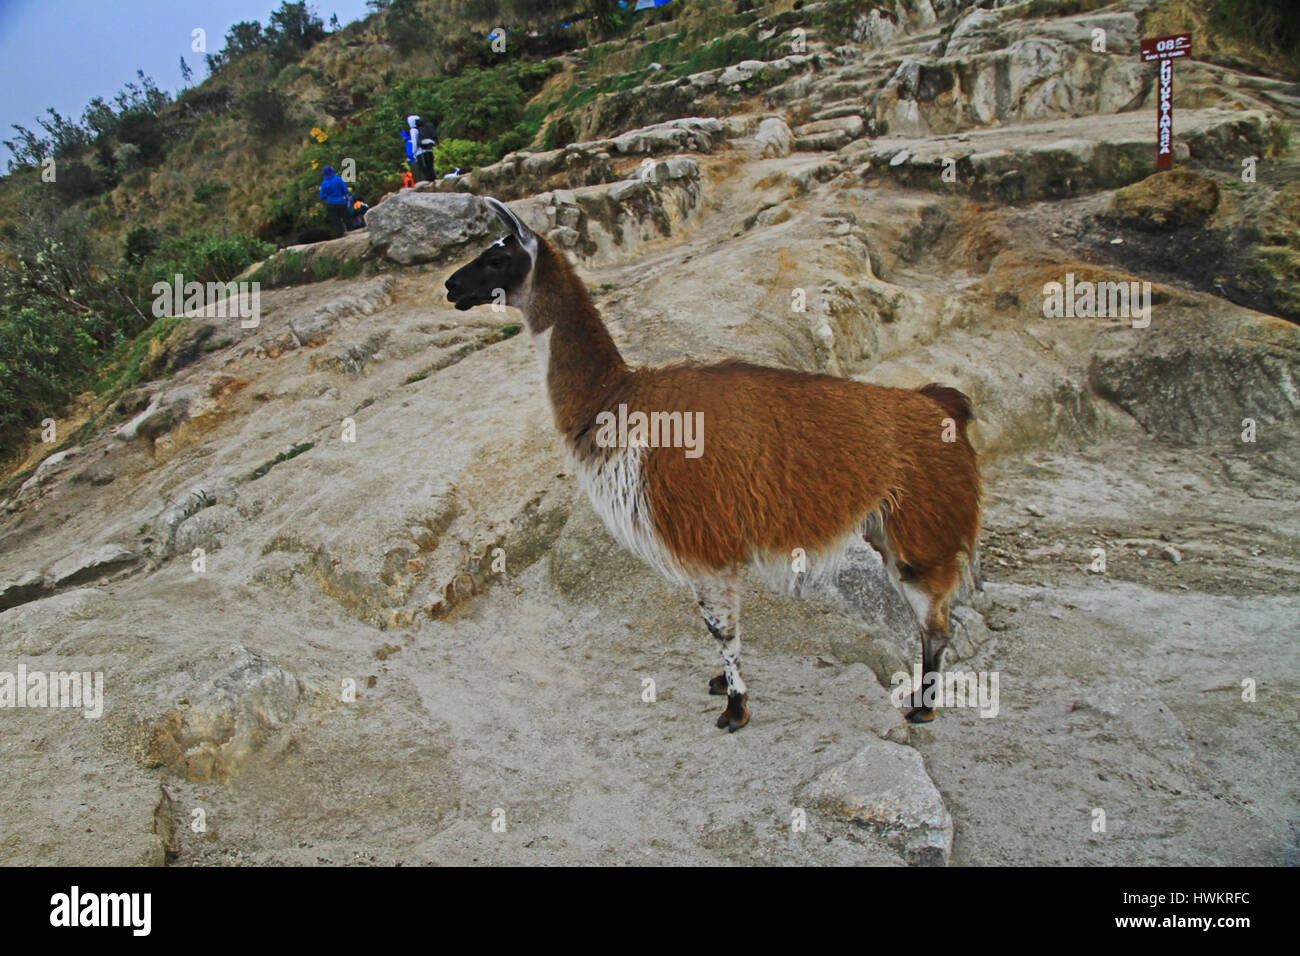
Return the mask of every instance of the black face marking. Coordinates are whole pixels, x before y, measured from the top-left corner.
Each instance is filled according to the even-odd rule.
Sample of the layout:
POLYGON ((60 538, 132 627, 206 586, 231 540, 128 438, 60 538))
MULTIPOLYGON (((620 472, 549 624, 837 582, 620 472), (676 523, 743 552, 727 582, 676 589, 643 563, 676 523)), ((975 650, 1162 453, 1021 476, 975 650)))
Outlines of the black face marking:
POLYGON ((507 235, 493 243, 474 260, 451 275, 445 282, 449 300, 457 310, 465 311, 476 305, 505 302, 504 297, 516 290, 527 276, 532 263, 531 258, 513 235, 507 235))

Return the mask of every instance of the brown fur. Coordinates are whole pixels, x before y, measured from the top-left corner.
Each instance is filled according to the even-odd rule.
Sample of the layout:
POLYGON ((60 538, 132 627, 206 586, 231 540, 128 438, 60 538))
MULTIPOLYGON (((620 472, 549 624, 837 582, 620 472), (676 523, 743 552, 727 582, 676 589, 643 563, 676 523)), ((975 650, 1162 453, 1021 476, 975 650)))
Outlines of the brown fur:
POLYGON ((873 386, 832 377, 729 362, 710 366, 681 366, 637 372, 628 408, 704 412, 704 455, 688 460, 679 448, 649 449, 646 461, 647 488, 653 515, 673 515, 657 529, 684 565, 715 570, 747 562, 753 552, 789 558, 794 548, 824 552, 862 525, 870 513, 883 510, 898 560, 908 566, 926 567, 973 548, 978 526, 978 483, 973 452, 966 441, 942 442, 944 410, 919 392, 873 386))
POLYGON ((975 455, 964 433, 972 414, 970 399, 957 390, 932 383, 917 391, 871 385, 830 376, 757 366, 737 361, 632 369, 624 363, 578 276, 562 256, 541 236, 534 274, 534 314, 544 317, 538 331, 553 327, 547 380, 558 427, 580 459, 610 453, 595 445, 595 415, 625 403, 630 411, 704 413, 703 456, 689 460, 680 448, 650 448, 645 457, 645 482, 658 534, 684 567, 712 572, 744 564, 756 553, 788 558, 795 547, 811 552, 833 548, 874 512, 884 513, 888 539, 900 564, 933 595, 947 597, 958 580, 962 557, 972 554, 980 527, 980 481, 975 455), (944 442, 945 417, 958 423, 957 441, 944 442))

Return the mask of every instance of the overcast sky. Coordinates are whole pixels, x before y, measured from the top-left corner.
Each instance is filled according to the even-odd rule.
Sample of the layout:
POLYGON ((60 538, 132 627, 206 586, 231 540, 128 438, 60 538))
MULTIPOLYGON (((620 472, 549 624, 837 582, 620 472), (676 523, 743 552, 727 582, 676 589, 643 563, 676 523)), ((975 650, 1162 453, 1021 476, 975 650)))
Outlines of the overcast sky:
MULTIPOLYGON (((183 55, 193 72, 196 86, 207 74, 203 53, 193 51, 192 30, 205 29, 207 52, 219 52, 231 24, 255 19, 265 27, 281 0, 147 0, 0 0, 0 139, 13 139, 15 122, 43 135, 35 120, 48 106, 78 121, 86 104, 97 95, 109 99, 142 70, 167 92, 175 94, 181 85, 179 60, 183 55)), ((367 14, 364 0, 309 0, 309 4, 326 24, 335 12, 343 26, 367 14)), ((0 173, 6 168, 10 153, 0 145, 0 173)))

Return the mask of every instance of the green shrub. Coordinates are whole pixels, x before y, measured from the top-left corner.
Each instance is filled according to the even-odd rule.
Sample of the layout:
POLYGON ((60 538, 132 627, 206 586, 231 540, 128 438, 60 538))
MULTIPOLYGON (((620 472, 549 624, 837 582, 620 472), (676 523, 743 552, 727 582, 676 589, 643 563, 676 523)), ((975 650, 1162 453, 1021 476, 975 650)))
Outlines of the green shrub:
POLYGON ((143 379, 141 368, 148 355, 151 343, 166 336, 181 323, 189 320, 179 316, 165 316, 160 318, 133 339, 119 343, 107 357, 98 357, 98 372, 92 377, 90 388, 100 396, 113 396, 133 387, 143 379))
POLYGON ((144 277, 146 287, 158 281, 171 282, 176 274, 182 275, 185 282, 228 282, 253 263, 267 256, 273 248, 267 243, 246 234, 216 236, 198 231, 192 231, 182 236, 164 239, 159 243, 144 277))
POLYGON ((114 183, 110 177, 102 175, 83 163, 64 161, 59 165, 54 186, 54 191, 62 202, 69 205, 101 194, 112 187, 114 183))
POLYGON ((441 175, 458 169, 464 173, 480 166, 488 165, 498 158, 488 145, 470 140, 448 139, 439 143, 434 150, 436 171, 441 175))
POLYGON ((300 63, 290 63, 281 70, 275 81, 275 85, 281 87, 289 85, 295 80, 308 72, 300 63))
POLYGON ((225 184, 205 183, 195 188, 192 197, 192 201, 199 203, 206 203, 220 195, 229 191, 229 186, 225 184))
POLYGON ((197 232, 166 238, 147 226, 130 230, 121 249, 92 238, 89 218, 77 209, 59 214, 33 200, 5 243, 17 261, 16 269, 0 269, 0 455, 11 453, 43 417, 54 417, 72 395, 88 386, 103 396, 115 394, 141 380, 141 365, 153 340, 170 332, 182 319, 171 316, 153 320, 154 283, 164 281, 170 286, 178 272, 185 282, 227 282, 270 251, 269 245, 246 235, 218 236, 197 232))
POLYGON ((255 90, 245 95, 238 104, 238 111, 256 135, 267 137, 285 131, 289 124, 290 101, 285 95, 277 90, 264 88, 255 90))
POLYGON ((667 76, 684 76, 732 65, 746 59, 765 59, 765 52, 763 44, 745 33, 731 33, 707 45, 699 47, 682 63, 668 72, 667 76))
POLYGON ((157 229, 145 226, 133 228, 127 232, 124 242, 123 258, 128 264, 137 265, 154 254, 161 241, 161 236, 157 229))
POLYGON ((339 270, 339 261, 332 256, 324 255, 317 255, 312 260, 312 270, 316 281, 323 281, 336 275, 339 270))
POLYGON ((0 455, 12 452, 45 417, 53 417, 66 402, 75 383, 91 367, 98 350, 94 337, 86 332, 81 318, 66 313, 29 307, 0 306, 0 455))

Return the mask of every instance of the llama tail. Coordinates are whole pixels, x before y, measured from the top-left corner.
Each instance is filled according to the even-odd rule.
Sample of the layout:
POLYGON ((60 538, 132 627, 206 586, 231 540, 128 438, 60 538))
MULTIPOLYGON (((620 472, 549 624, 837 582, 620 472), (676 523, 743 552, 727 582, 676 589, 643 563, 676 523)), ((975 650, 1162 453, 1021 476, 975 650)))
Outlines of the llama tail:
POLYGON ((972 401, 969 397, 957 389, 935 383, 930 383, 916 390, 933 400, 951 417, 957 422, 964 432, 966 424, 973 420, 974 416, 972 401))

